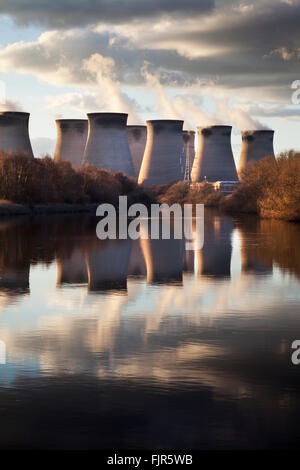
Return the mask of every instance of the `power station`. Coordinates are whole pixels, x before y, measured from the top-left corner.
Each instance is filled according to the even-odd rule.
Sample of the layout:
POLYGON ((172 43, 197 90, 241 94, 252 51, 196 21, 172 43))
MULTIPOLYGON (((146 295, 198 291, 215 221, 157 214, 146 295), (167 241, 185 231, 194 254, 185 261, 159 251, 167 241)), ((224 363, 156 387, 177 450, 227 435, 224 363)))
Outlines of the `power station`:
POLYGON ((127 125, 127 131, 128 141, 132 157, 133 164, 136 176, 138 178, 139 174, 142 162, 146 144, 147 136, 147 126, 141 125, 127 125))
POLYGON ((83 163, 89 163, 99 168, 104 168, 115 172, 120 171, 125 173, 126 175, 134 177, 135 173, 127 137, 127 131, 126 127, 128 115, 123 113, 90 113, 88 116, 88 135, 87 142, 84 154, 84 159, 83 163))
POLYGON ((185 168, 184 180, 189 181, 190 181, 191 173, 192 168, 195 156, 195 132, 193 131, 188 130, 184 130, 182 135, 183 137, 184 162, 185 168))
POLYGON ((83 157, 87 139, 88 127, 88 121, 84 119, 60 119, 56 120, 57 134, 57 141, 53 159, 55 162, 64 161, 69 161, 74 168, 78 168, 82 166, 83 157))
POLYGON ((238 167, 238 171, 239 177, 242 172, 250 161, 256 162, 265 157, 268 156, 275 158, 273 145, 274 131, 272 130, 254 130, 250 131, 242 131, 242 148, 238 167))
POLYGON ((182 134, 183 121, 179 120, 151 120, 147 122, 147 141, 139 176, 138 182, 147 186, 165 184, 178 181, 183 179, 182 164, 181 160, 182 154, 183 139, 182 134))
POLYGON ((198 136, 198 146, 191 174, 191 179, 193 183, 204 181, 206 180, 210 182, 221 181, 237 181, 237 174, 231 144, 231 133, 232 127, 230 126, 215 125, 215 126, 197 128, 198 136))
POLYGON ((34 157, 29 136, 29 132, 28 127, 30 114, 23 112, 8 111, 0 112, 0 151, 11 152, 21 152, 32 158, 34 157))

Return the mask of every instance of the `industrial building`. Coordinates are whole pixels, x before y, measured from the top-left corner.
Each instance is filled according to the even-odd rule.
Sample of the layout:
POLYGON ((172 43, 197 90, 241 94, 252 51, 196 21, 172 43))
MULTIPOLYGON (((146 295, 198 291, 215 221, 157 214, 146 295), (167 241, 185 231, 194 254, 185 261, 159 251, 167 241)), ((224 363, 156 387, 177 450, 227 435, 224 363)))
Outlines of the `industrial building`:
POLYGON ((165 184, 178 181, 183 179, 182 164, 182 154, 183 140, 182 133, 183 121, 179 120, 151 120, 147 122, 147 141, 139 176, 138 182, 147 186, 165 184))
POLYGON ((128 141, 131 153, 134 168, 137 179, 138 178, 142 162, 146 144, 147 136, 147 126, 141 125, 127 125, 127 131, 128 141))
POLYGON ((231 145, 231 133, 232 127, 228 126, 216 125, 217 126, 203 127, 197 127, 198 137, 198 144, 191 174, 191 179, 193 183, 204 181, 214 182, 217 181, 235 181, 238 179, 231 145))
POLYGON ((90 113, 88 116, 88 135, 87 142, 84 154, 84 163, 89 163, 99 168, 104 168, 114 172, 121 171, 127 175, 134 177, 135 173, 128 141, 126 128, 128 115, 123 113, 90 113))
POLYGON ((190 181, 191 173, 192 168, 195 156, 195 131, 188 130, 184 130, 183 133, 183 139, 184 161, 184 178, 186 181, 190 181))
POLYGON ((30 114, 24 112, 6 111, 2 111, 0 114, 0 151, 11 152, 15 152, 19 151, 27 155, 28 157, 33 158, 33 153, 29 136, 29 132, 28 127, 30 114))
POLYGON ((268 156, 275 158, 273 145, 274 131, 272 130, 254 130, 250 131, 242 131, 242 148, 238 167, 238 171, 239 177, 246 166, 250 161, 256 162, 265 157, 268 156))
POLYGON ((65 161, 69 161, 74 168, 78 168, 82 166, 84 152, 87 139, 88 127, 88 121, 84 119, 60 119, 56 120, 57 134, 57 140, 54 155, 54 162, 65 161))

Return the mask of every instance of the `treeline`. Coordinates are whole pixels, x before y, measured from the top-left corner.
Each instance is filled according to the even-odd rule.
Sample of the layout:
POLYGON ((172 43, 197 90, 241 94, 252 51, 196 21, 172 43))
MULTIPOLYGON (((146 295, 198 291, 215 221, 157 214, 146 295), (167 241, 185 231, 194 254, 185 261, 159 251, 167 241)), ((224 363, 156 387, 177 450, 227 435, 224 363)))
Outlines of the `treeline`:
POLYGON ((289 151, 280 155, 276 160, 269 157, 263 159, 257 163, 249 163, 242 175, 242 184, 233 194, 222 201, 221 206, 224 210, 232 212, 251 212, 259 215, 264 218, 271 218, 295 221, 300 221, 300 154, 293 151, 289 151))
POLYGON ((244 171, 241 176, 241 185, 230 195, 223 195, 220 191, 215 191, 212 185, 206 182, 199 184, 197 188, 190 187, 187 183, 181 182, 158 189, 158 199, 162 202, 171 204, 175 202, 182 203, 202 203, 208 206, 217 207, 223 211, 233 213, 251 213, 256 214, 264 218, 273 218, 292 221, 300 221, 300 154, 293 151, 289 151, 280 155, 277 159, 267 157, 256 163, 250 162, 244 171))
POLYGON ((300 154, 292 151, 281 154, 276 160, 268 156, 257 163, 249 163, 241 176, 242 181, 240 186, 230 195, 224 195, 219 191, 215 191, 212 185, 206 182, 201 183, 195 188, 184 182, 147 188, 138 185, 136 180, 127 176, 120 172, 113 173, 104 169, 100 169, 88 164, 77 170, 73 169, 69 162, 55 162, 49 157, 38 159, 29 159, 24 154, 18 153, 12 154, 0 152, 0 199, 22 204, 37 204, 66 203, 75 204, 108 202, 117 205, 119 195, 127 195, 129 204, 139 202, 148 205, 157 202, 170 204, 177 203, 200 203, 232 213, 253 213, 265 218, 274 218, 295 221, 300 221, 300 154))
POLYGON ((0 152, 0 199, 22 204, 39 204, 62 203, 78 204, 107 202, 117 205, 119 195, 128 195, 128 203, 141 202, 147 205, 151 204, 153 196, 151 192, 138 185, 135 179, 128 177, 121 172, 113 173, 107 170, 96 168, 88 164, 77 170, 73 169, 69 162, 55 162, 50 157, 31 159, 21 153, 14 153, 0 152))

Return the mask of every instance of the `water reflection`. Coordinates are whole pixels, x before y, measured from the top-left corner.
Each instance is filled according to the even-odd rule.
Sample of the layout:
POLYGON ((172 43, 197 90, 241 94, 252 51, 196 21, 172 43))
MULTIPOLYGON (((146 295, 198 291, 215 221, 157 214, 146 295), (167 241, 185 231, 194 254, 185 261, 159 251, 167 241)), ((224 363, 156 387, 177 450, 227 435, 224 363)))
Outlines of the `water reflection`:
POLYGON ((169 240, 165 239, 152 240, 154 239, 142 239, 141 241, 142 251, 145 261, 147 269, 147 280, 148 284, 163 283, 167 284, 177 282, 182 283, 183 259, 184 241, 175 239, 173 233, 173 237, 169 240))
POLYGON ((88 251, 87 255, 88 277, 88 285, 90 291, 95 291, 112 288, 117 289, 126 289, 127 283, 127 276, 128 266, 131 248, 131 240, 127 239, 128 240, 109 240, 99 241, 96 247, 92 250, 88 251))
POLYGON ((0 423, 0 447, 106 448, 247 448, 296 447, 299 443, 298 415, 299 371, 290 362, 290 345, 300 327, 299 248, 295 242, 300 234, 300 226, 247 218, 235 220, 207 211, 205 219, 205 242, 202 250, 184 252, 184 245, 180 240, 100 241, 95 236, 96 219, 92 217, 41 218, 4 222, 0 228, 1 252, 1 276, 17 280, 19 272, 26 273, 26 290, 17 283, 8 289, 6 284, 0 284, 0 297, 6 300, 0 304, 0 339, 7 345, 7 364, 0 367, 0 408, 5 410, 0 423), (234 262, 241 264, 240 274, 231 276, 234 262))
POLYGON ((234 226, 232 220, 212 214, 211 216, 206 219, 204 231, 204 245, 202 250, 197 251, 197 271, 199 275, 206 276, 210 276, 218 278, 226 277, 230 277, 231 255, 232 248, 231 245, 231 239, 234 226))

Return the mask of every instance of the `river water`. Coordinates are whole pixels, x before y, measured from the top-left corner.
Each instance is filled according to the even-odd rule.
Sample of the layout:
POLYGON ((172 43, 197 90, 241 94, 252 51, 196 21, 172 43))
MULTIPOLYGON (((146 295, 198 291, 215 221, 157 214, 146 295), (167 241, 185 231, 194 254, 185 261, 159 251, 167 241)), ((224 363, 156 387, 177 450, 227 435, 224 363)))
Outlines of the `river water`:
POLYGON ((300 225, 260 220, 250 217, 232 218, 205 211, 204 247, 196 252, 185 251, 181 240, 132 241, 128 240, 97 240, 95 232, 97 220, 90 216, 54 216, 0 220, 0 343, 0 448, 107 449, 249 449, 295 448, 300 444, 299 412, 300 366, 292 364, 292 342, 300 337, 300 225))

